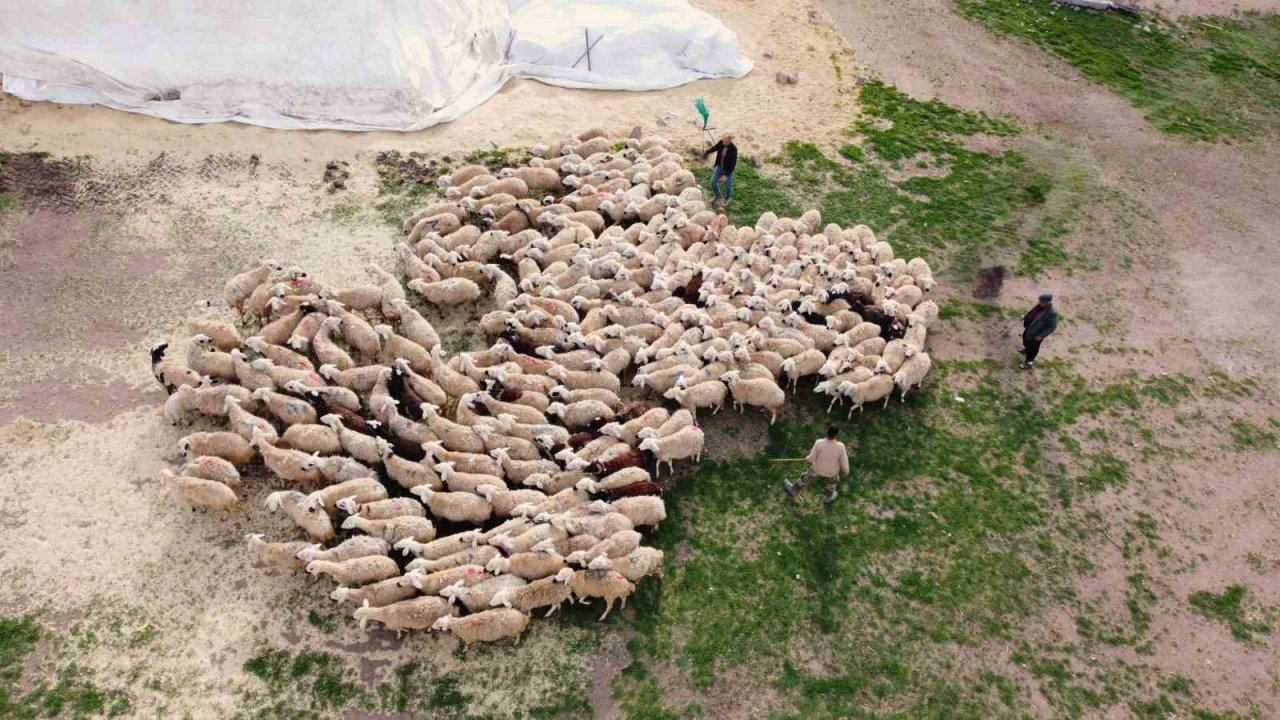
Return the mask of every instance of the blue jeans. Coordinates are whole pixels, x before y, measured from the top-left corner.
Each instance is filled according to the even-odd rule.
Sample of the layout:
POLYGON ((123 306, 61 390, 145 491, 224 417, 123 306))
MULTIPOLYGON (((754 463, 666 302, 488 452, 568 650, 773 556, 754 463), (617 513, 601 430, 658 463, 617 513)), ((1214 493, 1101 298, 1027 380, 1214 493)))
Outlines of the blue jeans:
POLYGON ((731 199, 733 187, 733 173, 723 173, 721 165, 716 165, 713 170, 711 177, 711 183, 714 195, 716 199, 721 199, 720 184, 720 180, 723 178, 725 182, 725 192, 723 198, 728 203, 731 199))

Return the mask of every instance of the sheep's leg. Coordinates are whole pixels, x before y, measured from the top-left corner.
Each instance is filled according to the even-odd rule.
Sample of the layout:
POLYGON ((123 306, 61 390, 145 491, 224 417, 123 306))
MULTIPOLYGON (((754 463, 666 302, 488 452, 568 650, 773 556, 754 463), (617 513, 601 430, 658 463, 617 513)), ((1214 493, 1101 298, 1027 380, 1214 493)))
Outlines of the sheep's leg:
POLYGON ((606 600, 606 609, 604 613, 600 618, 600 621, 603 621, 607 616, 611 610, 613 602, 613 598, 609 596, 606 600))
POLYGON ((544 618, 549 617, 559 608, 559 604, 551 605, 547 612, 545 613, 544 618))

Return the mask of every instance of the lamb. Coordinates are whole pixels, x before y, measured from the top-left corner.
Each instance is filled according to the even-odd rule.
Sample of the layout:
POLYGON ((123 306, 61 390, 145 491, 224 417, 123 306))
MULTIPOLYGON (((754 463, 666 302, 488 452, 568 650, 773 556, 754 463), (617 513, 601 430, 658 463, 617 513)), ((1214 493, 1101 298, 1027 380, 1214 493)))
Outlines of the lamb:
POLYGON ((395 543, 394 547, 400 550, 406 556, 411 554, 420 559, 431 560, 436 560, 477 546, 483 534, 478 531, 473 530, 452 534, 424 544, 411 539, 403 539, 395 543))
POLYGON ((635 484, 652 484, 652 478, 646 469, 638 467, 629 467, 617 471, 598 481, 586 480, 586 489, 594 493, 605 491, 610 492, 619 490, 635 484))
POLYGON ((482 484, 475 488, 475 492, 491 504, 493 515, 497 517, 510 517, 514 508, 520 504, 538 502, 546 498, 545 494, 537 490, 528 489, 506 490, 492 485, 482 484))
POLYGON ((432 431, 438 436, 441 443, 450 450, 477 454, 485 452, 486 448, 484 440, 471 427, 454 422, 439 415, 437 408, 429 404, 425 403, 421 406, 425 421, 432 431))
POLYGON ((820 370, 827 360, 826 355, 816 349, 808 349, 783 361, 781 368, 793 386, 793 393, 797 390, 800 378, 816 374, 820 370))
POLYGON ((508 637, 518 638, 527 627, 530 619, 529 615, 514 609, 504 608, 486 610, 462 617, 448 616, 441 617, 433 625, 431 629, 441 631, 450 631, 469 648, 474 642, 492 642, 508 637))
POLYGON ((543 541, 535 551, 513 554, 509 557, 495 557, 485 565, 486 570, 496 575, 512 574, 530 581, 536 580, 554 575, 565 567, 565 560, 556 550, 554 544, 549 541, 543 541))
POLYGON ((288 427, 281 437, 284 447, 308 454, 333 455, 340 453, 342 449, 337 433, 328 427, 316 424, 295 424, 288 427))
POLYGON ((225 459, 212 456, 200 456, 192 459, 183 466, 179 474, 185 476, 220 482, 234 489, 240 488, 241 482, 241 477, 235 466, 225 459))
POLYGON ((910 355, 903 363, 900 369, 893 376, 893 383, 900 389, 902 402, 905 402, 905 396, 908 390, 921 384, 932 366, 931 359, 927 352, 920 351, 910 355))
POLYGON ((493 559, 501 556, 501 552, 496 548, 486 545, 465 549, 435 560, 416 559, 410 562, 407 567, 408 570, 418 570, 428 573, 434 573, 467 565, 473 565, 484 566, 493 559))
POLYGON ((338 332, 341 323, 340 319, 333 317, 325 317, 321 323, 310 343, 312 351, 323 365, 329 365, 334 367, 339 371, 347 371, 357 366, 349 354, 335 343, 332 337, 333 333, 338 332))
POLYGON ((614 417, 614 410, 607 404, 598 400, 589 399, 567 404, 556 402, 550 404, 547 409, 548 414, 559 416, 565 426, 573 429, 588 428, 602 422, 610 422, 614 417))
POLYGON ((248 441, 252 442, 256 435, 260 435, 269 443, 275 445, 278 439, 278 434, 274 427, 266 420, 241 408, 236 398, 228 395, 223 402, 227 413, 230 430, 248 441))
POLYGON ((655 548, 642 546, 630 553, 624 558, 612 560, 612 568, 634 583, 645 577, 652 575, 661 578, 663 574, 663 565, 664 555, 662 551, 655 548))
POLYGON ((315 456, 296 450, 275 447, 259 432, 254 436, 253 445, 261 454, 267 469, 286 482, 307 483, 318 483, 323 475, 315 461, 315 456))
POLYGON ((411 516, 404 516, 381 520, 370 520, 359 515, 352 515, 344 520, 341 527, 348 530, 359 530, 367 534, 380 537, 389 542, 394 543, 407 538, 420 542, 429 542, 435 538, 436 531, 432 522, 425 517, 411 516))
POLYGON ((411 307, 407 301, 397 299, 392 301, 393 306, 399 314, 400 331, 403 336, 429 351, 440 345, 440 337, 432 325, 416 310, 411 307))
POLYGON ((331 485, 311 493, 312 497, 322 504, 327 511, 332 512, 338 508, 338 502, 344 499, 349 499, 360 504, 386 499, 388 495, 385 487, 376 477, 365 477, 346 481, 331 485))
POLYGON ((502 468, 500 461, 489 455, 461 452, 453 452, 444 449, 442 443, 435 441, 422 444, 426 454, 426 458, 434 463, 443 462, 451 462, 459 472, 475 473, 501 476, 502 468))
POLYGON ((254 449, 245 438, 231 432, 196 432, 179 440, 178 447, 186 458, 205 456, 219 457, 226 460, 238 468, 243 468, 253 459, 254 449))
POLYGON ((305 569, 306 561, 299 559, 298 553, 311 546, 305 541, 297 541, 274 543, 267 543, 262 533, 245 535, 248 547, 258 562, 266 566, 291 572, 297 572, 305 569))
POLYGON ((224 285, 223 295, 228 307, 239 312, 243 309, 244 303, 257 287, 268 281, 272 274, 282 270, 281 264, 273 260, 266 260, 258 267, 235 276, 224 285))
POLYGON ((510 608, 524 614, 541 607, 551 607, 545 615, 550 616, 566 601, 570 600, 572 593, 569 584, 575 575, 571 568, 562 568, 555 575, 539 579, 522 586, 505 588, 497 592, 490 601, 490 606, 510 608))
POLYGON ((620 392, 621 384, 617 376, 607 371, 575 371, 559 366, 551 369, 547 372, 548 376, 557 380, 563 385, 573 390, 591 388, 601 388, 606 389, 616 394, 620 392))
POLYGON ((622 424, 610 423, 600 428, 601 434, 612 436, 633 447, 637 445, 637 434, 640 429, 647 427, 657 428, 669 418, 669 412, 664 408, 658 407, 647 411, 639 417, 622 424))
POLYGON ((164 359, 165 352, 168 347, 168 342, 159 342, 152 345, 150 349, 152 372, 157 381, 163 386, 168 394, 172 395, 181 386, 196 386, 200 384, 200 374, 189 368, 175 361, 168 361, 164 359))
POLYGON ((433 515, 454 522, 465 522, 475 525, 480 525, 487 521, 492 514, 492 506, 484 499, 471 493, 451 492, 436 492, 425 486, 420 486, 410 491, 422 499, 433 515))
POLYGON ((401 577, 397 576, 357 588, 339 587, 334 589, 330 595, 331 599, 341 604, 349 601, 361 606, 381 607, 414 597, 418 594, 416 588, 401 583, 401 577))
POLYGON ((392 559, 384 555, 371 555, 338 562, 316 560, 309 562, 305 572, 314 575, 328 574, 334 581, 343 586, 358 587, 398 576, 400 572, 399 565, 392 559))
POLYGON ((396 631, 397 639, 405 630, 429 630, 438 619, 453 616, 457 612, 448 600, 440 597, 422 596, 393 603, 380 607, 374 607, 367 601, 352 615, 358 621, 362 630, 366 627, 368 621, 373 620, 382 623, 387 629, 396 631))
POLYGON ((753 379, 742 379, 739 371, 731 371, 725 373, 721 378, 727 385, 733 398, 734 404, 741 412, 742 407, 749 405, 765 408, 771 412, 771 426, 776 420, 778 411, 784 406, 786 399, 786 394, 776 383, 771 380, 761 378, 753 379))
POLYGON ((435 595, 445 587, 455 585, 458 581, 468 586, 482 582, 488 578, 483 567, 476 565, 464 565, 427 574, 419 570, 411 570, 402 577, 401 582, 410 584, 424 594, 429 595, 435 595))
POLYGON ((214 510, 223 512, 243 510, 240 499, 231 488, 220 482, 198 478, 177 475, 166 469, 161 471, 161 475, 176 489, 181 497, 195 509, 206 510, 214 510))
POLYGON ((465 492, 473 494, 480 485, 487 485, 500 488, 506 487, 502 478, 494 475, 458 472, 453 469, 454 465, 450 462, 436 464, 433 469, 440 474, 444 481, 447 489, 451 492, 456 493, 465 492))
POLYGON ((370 520, 384 520, 393 518, 410 516, 425 517, 426 512, 421 503, 414 499, 405 497, 381 499, 363 503, 357 502, 356 496, 341 498, 335 503, 338 508, 350 515, 359 515, 370 520))
POLYGON ((441 589, 438 594, 452 602, 460 602, 471 613, 478 613, 488 608, 494 595, 503 589, 521 587, 527 584, 526 580, 514 575, 507 574, 494 577, 474 585, 467 586, 461 581, 441 589))
POLYGON ((319 502, 305 494, 295 491, 279 491, 269 494, 266 500, 266 507, 269 512, 276 512, 283 509, 298 526, 303 529, 314 542, 326 542, 334 538, 334 530, 331 519, 319 502))
POLYGON ((409 491, 418 486, 424 486, 436 491, 442 490, 445 486, 441 477, 428 465, 404 459, 392 453, 389 445, 382 448, 384 468, 389 478, 402 488, 409 491))
POLYGON ((678 403, 683 409, 687 410, 696 417, 696 413, 699 408, 713 408, 712 413, 718 413, 722 408, 728 389, 724 383, 718 380, 710 380, 691 385, 681 379, 676 385, 665 392, 663 396, 678 403))
POLYGON ((371 468, 351 458, 339 455, 323 457, 312 455, 304 465, 304 469, 317 471, 323 479, 329 482, 341 482, 353 479, 372 476, 376 474, 371 468))
POLYGON ((346 428, 343 423, 341 417, 335 414, 321 416, 320 420, 337 434, 344 451, 352 457, 364 463, 374 464, 382 462, 381 448, 387 441, 381 438, 377 438, 346 428))
POLYGON ((573 594, 583 602, 588 598, 599 597, 606 600, 606 609, 600 618, 601 622, 607 617, 615 600, 621 600, 622 607, 625 608, 626 600, 635 590, 635 585, 617 570, 598 570, 588 569, 574 572, 569 584, 573 594))
POLYGON ((610 503, 611 510, 622 514, 629 518, 636 527, 645 526, 651 526, 656 530, 660 522, 666 518, 665 505, 661 497, 650 495, 642 495, 640 496, 622 497, 610 503))
POLYGON ((931 269, 928 262, 918 257, 912 259, 906 263, 905 272, 915 280, 915 284, 926 292, 930 291, 936 286, 931 269))
MULTIPOLYGON (((550 518, 550 523, 552 527, 563 529, 568 535, 590 535, 594 537, 609 537, 618 532, 634 529, 634 525, 628 517, 619 512, 566 512, 550 518)), ((607 504, 598 501, 600 505, 607 506, 607 504)))
POLYGON ((612 559, 625 557, 635 550, 643 539, 639 532, 632 530, 617 533, 603 541, 596 542, 587 550, 571 553, 565 560, 570 563, 583 566, 600 557, 604 557, 612 559))
POLYGON ((252 337, 245 339, 243 344, 280 367, 309 372, 314 372, 315 368, 307 357, 285 347, 267 342, 262 337, 252 337))
POLYGON ((433 304, 445 307, 452 307, 468 304, 473 304, 481 298, 482 294, 480 287, 474 282, 465 278, 457 277, 444 279, 436 282, 429 282, 419 279, 410 280, 407 285, 408 289, 412 290, 433 304))
POLYGON ((699 462, 704 443, 704 432, 696 426, 691 426, 665 437, 660 438, 656 437, 647 438, 640 443, 639 450, 652 452, 657 461, 657 470, 660 474, 660 466, 663 461, 668 464, 669 470, 673 471, 673 464, 675 460, 693 458, 695 462, 699 462))
POLYGON ((855 407, 860 411, 864 405, 884 399, 886 406, 894 385, 892 379, 886 375, 875 375, 868 379, 855 384, 847 381, 840 384, 837 389, 842 395, 850 398, 851 404, 848 415, 850 418, 855 407))
POLYGON ((297 559, 302 561, 309 562, 317 560, 340 563, 357 558, 378 555, 388 555, 392 546, 384 539, 368 535, 358 535, 344 541, 333 548, 325 550, 318 544, 306 545, 296 552, 297 559))
POLYGON ((265 388, 261 388, 252 392, 251 396, 253 400, 264 403, 266 407, 273 415, 286 424, 291 426, 297 424, 314 424, 318 416, 313 406, 304 400, 290 395, 274 392, 265 388))
MULTIPOLYGON (((526 460, 517 460, 512 458, 510 452, 504 448, 499 448, 491 451, 491 455, 498 459, 503 474, 514 482, 523 484, 527 478, 536 473, 554 474, 561 468, 553 462, 544 459, 526 460)), ((502 483, 497 485, 502 488, 502 483)))

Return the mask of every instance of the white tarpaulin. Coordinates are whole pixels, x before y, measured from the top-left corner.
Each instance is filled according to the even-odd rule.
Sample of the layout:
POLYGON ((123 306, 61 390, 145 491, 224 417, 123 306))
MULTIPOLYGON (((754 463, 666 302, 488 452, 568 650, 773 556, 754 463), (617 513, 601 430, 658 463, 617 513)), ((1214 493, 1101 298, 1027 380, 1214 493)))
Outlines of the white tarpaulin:
POLYGON ((690 6, 687 0, 277 0, 43 0, 37 3, 0 0, 0 65, 5 91, 25 99, 101 105, 188 123, 234 121, 286 129, 415 130, 454 119, 491 97, 510 76, 525 76, 553 84, 583 88, 643 90, 671 87, 705 77, 739 77, 752 70, 751 62, 739 54, 736 36, 715 18, 690 6))

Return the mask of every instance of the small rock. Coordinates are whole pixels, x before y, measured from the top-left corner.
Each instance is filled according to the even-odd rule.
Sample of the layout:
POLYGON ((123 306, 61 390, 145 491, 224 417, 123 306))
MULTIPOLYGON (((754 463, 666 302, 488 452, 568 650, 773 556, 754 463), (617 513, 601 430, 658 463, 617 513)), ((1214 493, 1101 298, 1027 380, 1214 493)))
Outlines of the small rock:
POLYGON ((869 78, 858 76, 855 81, 855 85, 858 87, 862 87, 866 85, 866 84, 870 82, 869 78))
POLYGON ((662 127, 666 127, 668 124, 664 117, 660 117, 655 120, 657 126, 662 127))
POLYGON ((776 81, 780 84, 791 85, 797 84, 799 79, 799 72, 789 72, 779 71, 775 76, 776 81))
POLYGON ((635 139, 639 139, 643 136, 643 131, 641 127, 637 125, 633 127, 630 133, 630 138, 635 139))
POLYGON ((759 169, 763 168, 764 164, 763 160, 757 156, 750 156, 748 159, 751 164, 754 168, 759 169))

